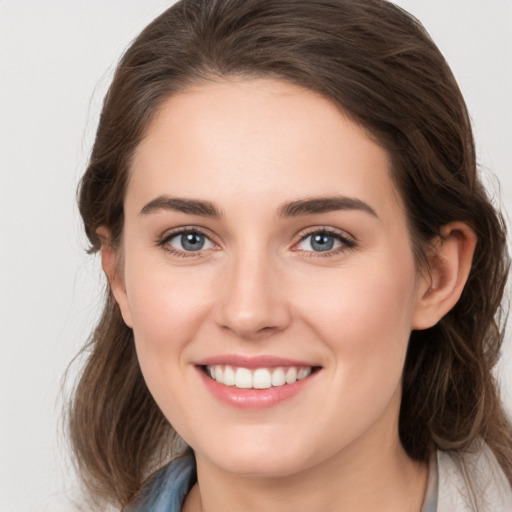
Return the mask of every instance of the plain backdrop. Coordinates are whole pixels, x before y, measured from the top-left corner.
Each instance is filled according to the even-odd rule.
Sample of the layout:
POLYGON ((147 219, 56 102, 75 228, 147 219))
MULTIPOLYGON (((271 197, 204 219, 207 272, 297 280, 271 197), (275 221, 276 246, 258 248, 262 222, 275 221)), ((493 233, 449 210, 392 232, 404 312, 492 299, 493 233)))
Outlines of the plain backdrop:
MULTIPOLYGON (((77 371, 72 369, 66 387, 62 380, 67 366, 85 340, 98 314, 103 284, 98 258, 84 254, 86 246, 75 204, 75 187, 86 165, 102 99, 120 54, 136 34, 172 2, 161 0, 0 0, 0 512, 76 511, 65 496, 72 493, 74 479, 67 456, 67 445, 62 433, 62 389, 68 389, 77 371)), ((497 202, 512 212, 512 0, 402 0, 397 2, 418 17, 425 25, 451 65, 465 95, 474 124, 483 179, 497 202)), ((512 351, 509 339, 499 374, 507 407, 512 411, 512 351)))

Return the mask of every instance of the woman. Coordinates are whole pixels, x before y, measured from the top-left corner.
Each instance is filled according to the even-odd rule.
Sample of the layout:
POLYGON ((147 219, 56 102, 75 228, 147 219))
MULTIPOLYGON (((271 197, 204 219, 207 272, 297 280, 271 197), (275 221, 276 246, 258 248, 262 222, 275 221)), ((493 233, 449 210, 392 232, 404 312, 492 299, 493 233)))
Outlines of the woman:
POLYGON ((130 510, 334 510, 509 510, 512 505, 512 435, 491 372, 498 357, 502 334, 497 318, 508 269, 503 224, 478 181, 470 122, 460 91, 446 63, 419 23, 394 5, 380 0, 215 0, 183 0, 151 22, 123 56, 105 101, 90 162, 81 184, 79 204, 92 252, 101 250, 102 264, 110 285, 103 316, 91 338, 90 355, 72 404, 71 432, 81 472, 94 493, 130 510))

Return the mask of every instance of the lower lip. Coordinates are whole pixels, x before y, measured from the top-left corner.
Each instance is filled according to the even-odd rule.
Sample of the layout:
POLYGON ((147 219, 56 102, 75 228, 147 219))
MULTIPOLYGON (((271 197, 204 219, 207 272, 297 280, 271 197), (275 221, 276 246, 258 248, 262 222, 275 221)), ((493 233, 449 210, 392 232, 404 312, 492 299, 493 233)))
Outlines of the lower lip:
POLYGON ((307 377, 294 383, 276 387, 272 387, 265 389, 241 389, 234 386, 227 386, 219 383, 206 375, 201 367, 197 367, 198 372, 209 391, 219 400, 232 406, 245 409, 262 409, 271 407, 291 398, 299 393, 312 382, 317 372, 312 373, 307 377))

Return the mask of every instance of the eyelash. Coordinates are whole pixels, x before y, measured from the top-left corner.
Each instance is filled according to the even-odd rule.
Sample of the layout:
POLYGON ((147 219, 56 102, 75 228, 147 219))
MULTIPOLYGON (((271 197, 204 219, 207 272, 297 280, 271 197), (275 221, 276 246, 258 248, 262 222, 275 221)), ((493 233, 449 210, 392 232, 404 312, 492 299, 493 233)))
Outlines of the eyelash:
MULTIPOLYGON (((354 238, 343 232, 326 227, 315 227, 308 230, 300 235, 300 240, 292 245, 293 252, 302 252, 306 257, 319 258, 331 257, 334 255, 338 255, 346 251, 356 248, 357 244, 354 238), (311 251, 293 248, 306 240, 313 235, 324 235, 333 238, 342 244, 340 247, 323 251, 311 251)), ((201 229, 194 226, 185 226, 166 233, 158 239, 156 244, 161 247, 166 252, 171 254, 175 257, 183 258, 198 257, 204 257, 204 252, 212 249, 200 249, 197 251, 183 251, 172 247, 169 243, 171 240, 181 235, 190 234, 203 236, 215 246, 219 246, 211 239, 213 238, 201 229)))
POLYGON ((295 249, 296 252, 302 252, 306 257, 317 258, 326 258, 342 254, 344 252, 355 249, 357 245, 356 241, 353 237, 342 231, 339 231, 329 227, 314 227, 301 234, 300 240, 293 245, 293 248, 313 235, 324 235, 333 238, 341 243, 341 246, 337 248, 324 251, 308 251, 299 249, 295 249))
POLYGON ((211 236, 207 234, 200 229, 194 226, 185 226, 169 232, 165 233, 162 237, 157 240, 157 245, 161 247, 165 251, 175 257, 183 258, 198 257, 204 257, 204 251, 207 251, 211 249, 201 249, 197 251, 183 251, 172 247, 169 243, 171 240, 181 235, 188 234, 199 235, 204 237, 217 247, 217 244, 213 241, 211 236))

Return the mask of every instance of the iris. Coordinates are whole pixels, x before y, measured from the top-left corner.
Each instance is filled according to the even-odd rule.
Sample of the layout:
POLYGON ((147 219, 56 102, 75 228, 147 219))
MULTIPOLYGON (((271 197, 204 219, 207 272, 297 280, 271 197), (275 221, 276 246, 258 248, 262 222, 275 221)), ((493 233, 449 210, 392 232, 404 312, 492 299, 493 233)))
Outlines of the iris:
POLYGON ((319 251, 319 252, 331 250, 333 248, 335 240, 332 236, 323 233, 319 233, 311 236, 311 246, 314 251, 319 251))
POLYGON ((202 249, 205 243, 205 236, 201 234, 197 233, 186 233, 181 235, 180 240, 182 246, 184 250, 189 251, 197 251, 202 249))

